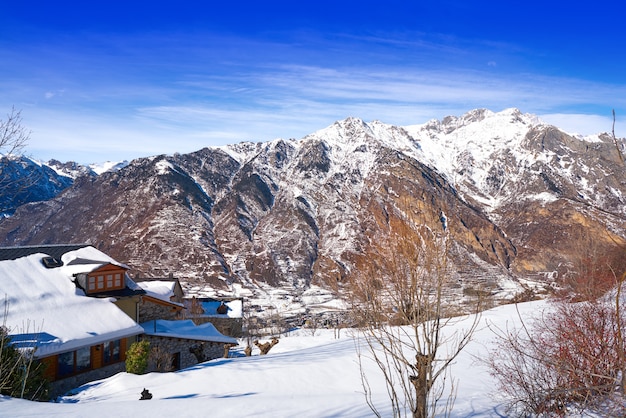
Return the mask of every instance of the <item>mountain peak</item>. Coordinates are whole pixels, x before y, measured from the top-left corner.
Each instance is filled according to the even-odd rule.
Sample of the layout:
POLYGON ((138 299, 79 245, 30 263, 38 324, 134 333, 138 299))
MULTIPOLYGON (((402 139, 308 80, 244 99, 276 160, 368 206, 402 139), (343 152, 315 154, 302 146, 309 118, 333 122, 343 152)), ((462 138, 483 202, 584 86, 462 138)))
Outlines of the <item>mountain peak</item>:
POLYGON ((306 136, 302 139, 303 141, 312 140, 319 140, 323 141, 333 148, 342 148, 347 144, 359 146, 372 140, 375 136, 370 125, 361 119, 354 117, 350 117, 335 122, 331 125, 306 136))
POLYGON ((335 124, 345 127, 367 127, 368 125, 365 121, 360 118, 351 116, 348 117, 342 120, 335 122, 335 124))
POLYGON ((487 123, 491 130, 495 124, 502 123, 504 124, 509 123, 513 124, 517 123, 531 127, 536 125, 545 124, 535 115, 526 113, 522 113, 518 108, 508 108, 496 113, 487 109, 481 108, 472 110, 459 117, 453 116, 444 117, 441 122, 435 121, 428 122, 431 124, 442 126, 445 131, 449 132, 472 124, 481 123, 487 123))
POLYGON ((105 172, 112 171, 117 171, 127 166, 130 163, 126 160, 115 162, 107 161, 103 163, 98 163, 90 164, 89 167, 92 171, 99 175, 105 172))

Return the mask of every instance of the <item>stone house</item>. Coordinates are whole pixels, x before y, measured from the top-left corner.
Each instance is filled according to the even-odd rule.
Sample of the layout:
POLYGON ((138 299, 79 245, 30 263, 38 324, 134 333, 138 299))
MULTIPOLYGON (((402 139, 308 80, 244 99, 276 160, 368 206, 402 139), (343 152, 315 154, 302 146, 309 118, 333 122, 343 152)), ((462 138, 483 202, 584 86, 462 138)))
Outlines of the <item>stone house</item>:
POLYGON ((139 316, 145 333, 141 338, 150 342, 151 352, 150 371, 163 371, 176 370, 191 366, 195 364, 224 356, 225 350, 225 345, 237 345, 237 340, 231 336, 225 336, 213 324, 205 322, 194 322, 188 319, 191 315, 184 302, 184 295, 179 280, 171 275, 167 278, 146 278, 136 279, 138 284, 146 293, 139 304, 139 316))
POLYGON ((34 356, 46 365, 45 377, 51 382, 50 396, 56 396, 87 382, 108 377, 125 370, 126 349, 145 331, 138 325, 137 304, 145 292, 132 281, 127 273, 129 268, 89 245, 80 244, 75 245, 53 245, 0 248, 0 296, 8 309, 4 319, 12 344, 23 350, 34 350, 34 356))
POLYGON ((189 367, 198 363, 225 356, 231 346, 237 345, 237 340, 232 337, 224 336, 210 323, 196 325, 192 320, 178 320, 174 321, 162 320, 152 320, 141 324, 144 330, 142 338, 150 342, 152 353, 149 371, 170 371, 189 367))

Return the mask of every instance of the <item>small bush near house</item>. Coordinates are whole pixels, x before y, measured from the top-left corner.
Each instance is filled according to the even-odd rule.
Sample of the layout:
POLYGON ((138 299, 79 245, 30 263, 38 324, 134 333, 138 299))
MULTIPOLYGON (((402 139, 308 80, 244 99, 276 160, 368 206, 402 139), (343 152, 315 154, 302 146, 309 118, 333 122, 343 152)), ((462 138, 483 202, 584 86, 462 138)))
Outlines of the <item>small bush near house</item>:
POLYGON ((129 348, 126 355, 126 371, 129 373, 138 374, 142 374, 146 373, 148 366, 148 361, 150 350, 150 343, 145 340, 137 342, 134 342, 129 348))

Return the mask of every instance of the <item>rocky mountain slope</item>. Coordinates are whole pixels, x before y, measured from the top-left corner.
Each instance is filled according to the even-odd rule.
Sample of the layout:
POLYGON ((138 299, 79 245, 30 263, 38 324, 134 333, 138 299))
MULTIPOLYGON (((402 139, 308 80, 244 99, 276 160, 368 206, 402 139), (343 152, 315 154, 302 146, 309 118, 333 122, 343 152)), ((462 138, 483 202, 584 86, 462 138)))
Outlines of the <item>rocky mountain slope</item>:
POLYGON ((11 216, 17 207, 26 203, 48 200, 54 197, 73 183, 73 177, 65 173, 59 172, 49 165, 39 163, 23 156, 1 156, 0 161, 0 203, 0 216, 11 216))
POLYGON ((25 156, 0 156, 0 213, 0 217, 11 216, 18 207, 27 203, 43 201, 51 199, 73 184, 76 178, 84 176, 96 176, 105 172, 118 170, 126 166, 128 162, 112 163, 108 162, 102 165, 93 164, 88 167, 74 162, 67 162, 63 163, 57 160, 51 160, 46 163, 34 160, 25 156))
MULTIPOLYGON (((626 241, 626 171, 612 138, 606 134, 583 138, 572 136, 514 108, 497 113, 481 110, 420 125, 400 127, 348 118, 299 140, 277 140, 264 143, 247 143, 203 149, 190 154, 163 155, 135 160, 122 169, 97 176, 83 176, 52 200, 24 205, 0 224, 0 245, 87 242, 129 264, 137 274, 159 276, 172 273, 189 284, 214 291, 237 292, 244 288, 257 292, 278 288, 297 300, 312 284, 338 294, 349 276, 370 270, 374 253, 387 241, 390 227, 409 222, 408 212, 415 214, 430 228, 441 228, 452 240, 448 259, 459 290, 477 288, 503 294, 528 279, 549 282, 575 268, 591 249, 620 261, 626 241)), ((618 141, 623 151, 626 142, 618 141)))

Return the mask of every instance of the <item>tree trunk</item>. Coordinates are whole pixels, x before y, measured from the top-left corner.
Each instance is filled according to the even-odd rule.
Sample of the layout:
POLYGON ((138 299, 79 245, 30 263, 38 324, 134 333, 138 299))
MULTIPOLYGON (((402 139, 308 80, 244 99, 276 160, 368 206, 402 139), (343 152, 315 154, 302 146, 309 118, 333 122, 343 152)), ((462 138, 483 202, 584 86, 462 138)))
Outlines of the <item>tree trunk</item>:
POLYGON ((417 374, 409 377, 415 389, 416 401, 415 409, 413 413, 413 418, 427 418, 428 408, 427 409, 428 403, 428 371, 430 363, 427 356, 422 354, 417 354, 416 357, 415 369, 417 374))

